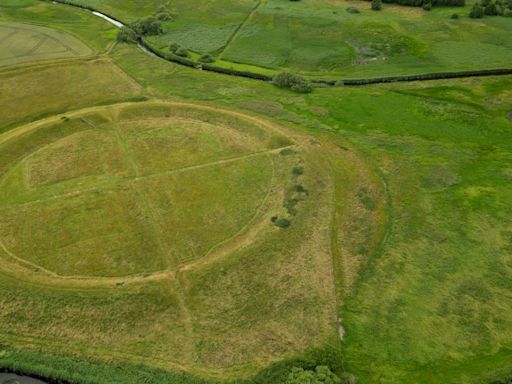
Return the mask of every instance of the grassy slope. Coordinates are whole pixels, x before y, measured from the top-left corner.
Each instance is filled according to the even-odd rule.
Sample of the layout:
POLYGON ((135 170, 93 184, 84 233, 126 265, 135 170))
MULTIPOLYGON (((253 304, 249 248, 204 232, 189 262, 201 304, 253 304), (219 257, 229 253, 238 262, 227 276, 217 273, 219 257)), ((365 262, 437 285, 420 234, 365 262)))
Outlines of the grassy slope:
POLYGON ((512 366, 506 362, 512 340, 509 329, 512 310, 503 298, 510 295, 510 211, 506 203, 510 198, 511 122, 505 116, 510 108, 512 78, 442 81, 373 87, 318 90, 310 96, 300 96, 248 81, 207 75, 151 60, 127 47, 114 53, 115 61, 158 93, 210 101, 259 112, 287 122, 299 123, 311 130, 330 132, 353 142, 382 170, 391 194, 392 222, 390 236, 381 254, 372 260, 370 267, 347 300, 343 312, 347 334, 344 350, 346 367, 357 375, 362 383, 465 382, 483 383, 512 371, 512 366))
POLYGON ((0 99, 3 109, 0 119, 0 132, 6 131, 15 124, 79 108, 84 106, 111 103, 117 100, 137 98, 141 93, 140 87, 106 59, 99 59, 82 62, 71 62, 56 66, 56 65, 5 70, 0 72, 0 99))

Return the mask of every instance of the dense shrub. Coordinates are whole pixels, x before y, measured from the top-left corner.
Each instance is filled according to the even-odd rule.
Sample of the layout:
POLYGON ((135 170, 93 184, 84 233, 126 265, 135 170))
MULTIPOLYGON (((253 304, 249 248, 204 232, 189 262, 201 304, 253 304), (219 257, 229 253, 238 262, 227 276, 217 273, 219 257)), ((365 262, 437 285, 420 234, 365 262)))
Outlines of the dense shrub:
POLYGON ((355 376, 349 373, 344 372, 341 376, 341 383, 344 384, 356 384, 357 382, 355 376))
POLYGON ((299 166, 292 168, 292 174, 298 176, 303 174, 304 172, 304 168, 300 166, 299 166))
POLYGON ((314 371, 312 370, 305 370, 302 368, 297 367, 293 367, 285 383, 286 384, 342 384, 341 379, 332 372, 328 367, 324 366, 317 366, 314 371))
POLYGON ((142 36, 151 36, 163 34, 164 30, 160 21, 155 18, 157 17, 150 16, 136 21, 130 25, 130 28, 135 31, 137 35, 142 36))
POLYGON ((459 19, 459 14, 455 13, 451 15, 451 19, 459 19))
POLYGON ((490 2, 490 3, 486 5, 484 9, 484 13, 485 15, 494 16, 498 15, 498 10, 496 4, 492 2, 490 2))
POLYGON ((297 92, 304 93, 308 93, 312 91, 312 87, 310 83, 305 79, 299 75, 288 72, 281 72, 273 78, 273 84, 281 88, 287 88, 297 92))
MULTIPOLYGON (((432 7, 433 6, 465 6, 465 0, 431 0, 433 1, 427 0, 381 0, 385 3, 393 3, 406 6, 411 6, 422 7, 426 4, 430 3, 432 7)), ((367 0, 370 1, 374 0, 367 0)))
POLYGON ((180 45, 176 43, 171 43, 169 47, 169 50, 173 53, 175 53, 180 47, 180 45))
POLYGON ((137 36, 135 32, 130 28, 125 26, 121 28, 120 28, 117 34, 117 41, 125 43, 135 43, 137 40, 137 36))
POLYGON ((188 57, 189 55, 189 53, 187 49, 182 47, 179 47, 174 53, 179 56, 182 57, 188 57))
POLYGON ((359 14, 360 12, 360 10, 358 8, 354 7, 349 7, 345 10, 349 13, 354 14, 359 14))
POLYGON ((199 61, 203 63, 213 63, 215 61, 214 57, 209 54, 205 54, 200 57, 199 61))
POLYGON ((424 3, 422 7, 425 11, 431 11, 432 7, 432 3, 424 3))
POLYGON ((371 9, 375 11, 380 11, 382 8, 382 0, 372 0, 371 5, 371 9))
POLYGON ((484 9, 481 4, 477 2, 478 3, 475 3, 471 9, 470 14, 469 12, 469 17, 472 18, 476 19, 481 18, 484 16, 484 9))
POLYGON ((291 223, 288 219, 283 218, 279 218, 273 222, 275 226, 279 227, 280 228, 285 228, 289 227, 291 223))

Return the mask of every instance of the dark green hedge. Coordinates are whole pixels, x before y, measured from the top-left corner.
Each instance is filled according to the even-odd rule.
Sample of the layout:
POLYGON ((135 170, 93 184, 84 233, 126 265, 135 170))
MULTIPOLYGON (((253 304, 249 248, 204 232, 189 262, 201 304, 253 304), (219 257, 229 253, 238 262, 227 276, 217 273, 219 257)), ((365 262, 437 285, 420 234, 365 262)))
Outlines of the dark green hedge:
MULTIPOLYGON (((422 7, 425 4, 431 3, 434 6, 465 6, 465 0, 383 0, 384 3, 390 3, 408 6, 422 7)), ((371 0, 366 0, 369 1, 371 0)))
MULTIPOLYGON (((382 83, 403 82, 433 80, 459 78, 490 76, 505 75, 512 75, 512 69, 492 69, 490 70, 481 70, 469 71, 453 72, 435 73, 404 76, 398 76, 363 79, 349 79, 341 80, 337 83, 341 85, 347 85, 352 86, 374 84, 382 83)), ((332 81, 325 81, 324 84, 335 85, 332 81)))

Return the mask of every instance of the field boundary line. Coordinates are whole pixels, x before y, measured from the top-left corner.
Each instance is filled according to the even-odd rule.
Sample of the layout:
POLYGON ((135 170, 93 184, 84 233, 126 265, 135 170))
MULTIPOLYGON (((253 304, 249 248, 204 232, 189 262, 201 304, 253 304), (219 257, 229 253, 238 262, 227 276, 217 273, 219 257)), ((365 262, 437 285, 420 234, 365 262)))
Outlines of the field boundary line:
POLYGON ((229 47, 231 43, 235 40, 239 33, 247 23, 254 15, 257 11, 259 7, 263 4, 264 0, 259 0, 258 2, 252 9, 244 19, 237 27, 233 32, 222 49, 218 56, 219 59, 223 59, 222 58, 226 51, 229 47))

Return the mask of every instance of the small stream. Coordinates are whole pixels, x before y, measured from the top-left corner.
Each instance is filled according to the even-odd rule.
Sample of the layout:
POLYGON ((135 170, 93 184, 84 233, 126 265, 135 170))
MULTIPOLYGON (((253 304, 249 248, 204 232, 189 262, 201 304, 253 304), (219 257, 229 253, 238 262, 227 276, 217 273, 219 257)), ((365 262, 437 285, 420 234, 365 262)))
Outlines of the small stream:
POLYGON ((92 15, 93 14, 104 19, 119 28, 120 28, 124 26, 124 24, 105 15, 101 13, 96 11, 92 11, 92 15))
POLYGON ((5 373, 0 373, 0 384, 48 384, 44 382, 43 381, 26 376, 20 376, 15 374, 5 373))

